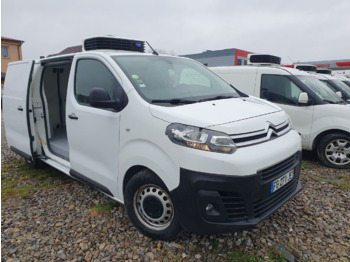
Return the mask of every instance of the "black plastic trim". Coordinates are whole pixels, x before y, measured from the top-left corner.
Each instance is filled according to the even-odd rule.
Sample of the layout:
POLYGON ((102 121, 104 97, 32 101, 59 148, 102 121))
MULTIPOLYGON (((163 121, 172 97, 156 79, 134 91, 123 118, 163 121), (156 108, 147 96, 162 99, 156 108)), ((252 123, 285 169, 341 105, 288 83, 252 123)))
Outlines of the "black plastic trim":
POLYGON ((63 57, 56 57, 45 59, 40 62, 42 66, 60 66, 68 64, 71 64, 74 56, 65 56, 63 57))
POLYGON ((112 197, 114 197, 114 196, 110 190, 106 187, 91 179, 72 169, 70 171, 70 175, 74 178, 94 188, 95 188, 100 191, 112 197))
POLYGON ((254 64, 261 64, 266 63, 281 64, 281 58, 276 56, 264 54, 252 54, 249 59, 250 62, 254 64))
POLYGON ((177 211, 181 213, 180 218, 180 223, 184 230, 200 234, 219 234, 239 231, 255 227, 255 226, 274 212, 301 190, 301 185, 299 179, 301 167, 301 152, 297 152, 295 160, 286 167, 282 166, 274 177, 277 178, 294 169, 295 173, 294 179, 275 192, 271 194, 271 181, 262 181, 260 173, 247 176, 239 176, 238 174, 226 175, 212 174, 193 171, 182 168, 180 170, 180 182, 178 187, 170 192, 177 211), (209 203, 212 207, 211 211, 206 209, 209 203))
POLYGON ((331 75, 332 74, 332 70, 328 69, 323 69, 325 68, 321 69, 317 69, 316 72, 320 74, 324 74, 331 75))
POLYGON ((112 50, 118 50, 131 51, 144 53, 145 51, 145 43, 144 41, 125 39, 106 37, 95 37, 93 38, 85 39, 84 42, 84 48, 86 51, 103 49, 112 50))
POLYGON ((27 160, 30 161, 32 160, 32 156, 31 156, 28 154, 22 151, 15 147, 11 146, 10 145, 10 150, 22 157, 27 160))
POLYGON ((317 71, 317 67, 312 65, 298 65, 297 64, 296 69, 303 71, 310 72, 315 72, 317 71))
POLYGON ((30 87, 32 81, 32 77, 34 66, 34 61, 32 61, 32 63, 29 77, 28 81, 26 99, 26 112, 27 124, 29 139, 30 146, 30 150, 31 156, 29 160, 34 160, 34 156, 33 145, 34 140, 32 138, 33 136, 31 131, 30 120, 30 114, 32 111, 29 106, 30 87))

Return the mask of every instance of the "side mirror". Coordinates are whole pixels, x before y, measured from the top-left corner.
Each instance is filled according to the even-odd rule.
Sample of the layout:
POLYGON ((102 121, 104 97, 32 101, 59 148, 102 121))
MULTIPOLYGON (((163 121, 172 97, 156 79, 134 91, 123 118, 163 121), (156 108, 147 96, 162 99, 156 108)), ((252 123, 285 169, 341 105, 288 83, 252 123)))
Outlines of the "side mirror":
POLYGON ((343 98, 343 96, 341 92, 342 91, 337 91, 336 94, 341 98, 343 98))
POLYGON ((301 92, 298 98, 298 103, 301 104, 308 104, 309 102, 309 98, 307 93, 306 92, 302 92, 302 94, 301 92))
POLYGON ((92 107, 101 108, 106 108, 118 110, 120 105, 119 100, 112 100, 109 95, 105 88, 92 88, 89 94, 89 103, 92 107))

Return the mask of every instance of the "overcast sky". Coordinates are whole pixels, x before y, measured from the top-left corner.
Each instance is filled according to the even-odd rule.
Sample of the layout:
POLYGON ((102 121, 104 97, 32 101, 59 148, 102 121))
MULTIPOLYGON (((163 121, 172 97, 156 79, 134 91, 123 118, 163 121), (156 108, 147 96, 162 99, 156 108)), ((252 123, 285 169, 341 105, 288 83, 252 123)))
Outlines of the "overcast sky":
POLYGON ((82 39, 96 35, 114 35, 120 37, 147 40, 154 48, 172 51, 178 55, 198 53, 208 50, 216 50, 228 48, 236 48, 257 53, 266 53, 281 56, 283 63, 290 63, 300 61, 313 61, 339 59, 350 59, 350 0, 331 1, 327 0, 204 0, 197 1, 185 0, 134 0, 130 1, 108 0, 29 0, 1 0, 1 35, 25 41, 22 48, 24 59, 34 59, 61 51, 67 47, 81 44, 82 39))

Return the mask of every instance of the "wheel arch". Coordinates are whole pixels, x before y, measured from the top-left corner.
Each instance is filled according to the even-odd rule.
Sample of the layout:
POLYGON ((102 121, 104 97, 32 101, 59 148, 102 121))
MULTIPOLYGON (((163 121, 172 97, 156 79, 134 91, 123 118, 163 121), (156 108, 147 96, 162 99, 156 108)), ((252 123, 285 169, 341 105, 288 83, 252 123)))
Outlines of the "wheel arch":
POLYGON ((350 135, 350 133, 346 131, 339 129, 328 129, 330 130, 326 130, 317 135, 313 141, 312 148, 313 151, 316 150, 318 145, 322 138, 330 134, 337 133, 348 135, 350 135))
MULTIPOLYGON (((125 188, 127 184, 133 175, 134 175, 143 170, 148 169, 150 169, 145 166, 139 165, 138 165, 130 167, 128 170, 127 170, 123 179, 123 186, 122 191, 123 189, 123 196, 124 194, 125 188)), ((152 170, 151 171, 154 173, 152 170)))
POLYGON ((158 178, 167 189, 168 191, 169 189, 165 182, 155 171, 148 167, 141 165, 137 165, 130 167, 126 172, 123 178, 122 188, 123 196, 123 200, 126 186, 132 177, 138 173, 144 170, 148 170, 152 172, 154 176, 158 178))

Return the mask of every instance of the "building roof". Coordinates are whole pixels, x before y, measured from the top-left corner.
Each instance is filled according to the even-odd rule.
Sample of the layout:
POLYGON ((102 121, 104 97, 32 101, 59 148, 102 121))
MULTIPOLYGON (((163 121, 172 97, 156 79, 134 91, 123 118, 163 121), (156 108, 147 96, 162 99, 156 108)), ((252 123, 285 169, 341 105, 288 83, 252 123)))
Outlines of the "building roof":
POLYGON ((23 40, 19 40, 11 38, 1 36, 1 41, 6 41, 17 42, 22 44, 25 42, 23 40))
POLYGON ((182 55, 184 57, 193 58, 191 59, 206 58, 222 56, 234 56, 235 54, 235 48, 231 48, 229 49, 217 50, 211 51, 213 50, 208 50, 201 53, 194 54, 182 55))
POLYGON ((67 48, 60 52, 55 54, 48 55, 48 57, 56 56, 61 55, 76 53, 82 52, 82 45, 78 45, 78 46, 67 47, 67 48))
POLYGON ((292 65, 284 65, 285 67, 289 67, 294 68, 294 65, 297 64, 310 64, 315 66, 318 68, 324 68, 332 70, 350 70, 350 59, 339 59, 337 60, 333 60, 315 61, 301 62, 295 63, 292 65))

